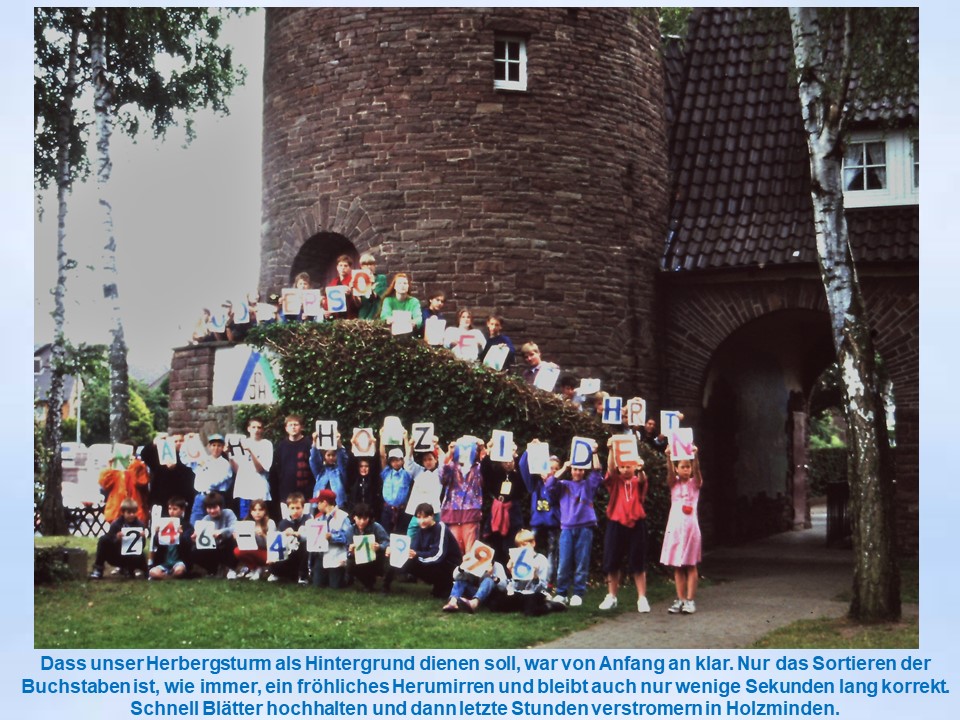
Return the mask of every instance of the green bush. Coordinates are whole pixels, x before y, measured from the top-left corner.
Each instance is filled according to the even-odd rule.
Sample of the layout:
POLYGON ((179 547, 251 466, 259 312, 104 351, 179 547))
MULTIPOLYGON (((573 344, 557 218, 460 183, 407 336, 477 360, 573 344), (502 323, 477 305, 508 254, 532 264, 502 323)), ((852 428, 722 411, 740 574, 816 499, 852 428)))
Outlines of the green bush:
POLYGON ((808 480, 809 496, 822 497, 826 495, 827 483, 847 481, 847 449, 844 447, 833 448, 809 449, 808 454, 808 480))
MULTIPOLYGON (((443 449, 463 434, 489 439, 494 429, 511 430, 521 451, 534 437, 549 443, 554 454, 567 456, 573 436, 596 438, 600 448, 601 462, 605 464, 609 428, 556 395, 530 387, 520 378, 456 359, 449 350, 434 348, 411 336, 393 336, 384 324, 349 320, 323 323, 274 324, 255 327, 246 342, 270 352, 279 362, 278 404, 272 407, 254 406, 237 415, 238 425, 254 414, 263 415, 272 437, 283 437, 283 417, 288 414, 301 414, 308 426, 318 419, 334 419, 346 439, 353 427, 380 427, 385 416, 398 416, 408 429, 413 422, 434 422, 443 449)), ((650 558, 658 557, 669 504, 669 494, 665 487, 663 455, 641 448, 652 490, 646 506, 651 533, 650 558)), ((596 505, 601 524, 596 534, 595 563, 600 561, 604 523, 605 497, 596 505)))
POLYGON ((44 584, 54 584, 73 579, 74 573, 68 561, 68 550, 63 544, 51 547, 34 547, 34 579, 35 585, 44 584))

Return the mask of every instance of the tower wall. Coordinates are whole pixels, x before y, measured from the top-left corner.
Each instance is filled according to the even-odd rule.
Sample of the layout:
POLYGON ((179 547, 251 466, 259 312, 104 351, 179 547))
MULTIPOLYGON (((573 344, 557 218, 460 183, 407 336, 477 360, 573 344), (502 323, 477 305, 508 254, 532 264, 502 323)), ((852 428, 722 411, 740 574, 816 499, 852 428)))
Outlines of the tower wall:
POLYGON ((379 257, 378 272, 410 271, 420 300, 436 288, 447 292, 449 311, 469 306, 479 326, 485 313, 499 313, 513 342, 537 341, 545 358, 582 375, 601 377, 607 389, 656 399, 654 279, 665 233, 667 167, 658 27, 653 10, 603 9, 268 8, 264 84, 263 212, 261 292, 271 292, 289 283, 291 267, 306 242, 322 233, 343 235, 361 252, 372 249, 379 257), (528 82, 526 91, 494 90, 494 36, 502 32, 526 39, 528 82))

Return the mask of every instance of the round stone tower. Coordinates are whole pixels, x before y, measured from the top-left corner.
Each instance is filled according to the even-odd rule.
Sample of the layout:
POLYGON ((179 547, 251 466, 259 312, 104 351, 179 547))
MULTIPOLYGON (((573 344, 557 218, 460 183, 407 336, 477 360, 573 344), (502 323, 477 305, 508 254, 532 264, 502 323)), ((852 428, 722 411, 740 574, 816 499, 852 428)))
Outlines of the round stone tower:
POLYGON ((338 255, 374 251, 380 272, 409 271, 420 300, 436 289, 446 291, 449 322, 458 308, 469 307, 480 327, 487 313, 499 314, 515 344, 534 340, 545 358, 581 376, 600 377, 610 391, 656 399, 657 364, 654 284, 666 226, 667 160, 658 25, 654 10, 608 9, 271 8, 267 10, 264 83, 263 208, 261 292, 274 292, 304 269, 323 282, 338 255))

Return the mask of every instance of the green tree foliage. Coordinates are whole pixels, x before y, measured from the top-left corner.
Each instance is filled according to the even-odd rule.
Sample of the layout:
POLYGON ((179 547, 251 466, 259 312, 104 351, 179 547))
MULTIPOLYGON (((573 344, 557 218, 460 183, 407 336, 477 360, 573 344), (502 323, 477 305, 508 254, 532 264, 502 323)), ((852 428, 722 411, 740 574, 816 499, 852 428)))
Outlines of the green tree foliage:
MULTIPOLYGON (((204 106, 226 115, 225 99, 244 76, 244 70, 233 67, 231 49, 218 41, 224 15, 243 11, 202 8, 99 8, 35 8, 35 186, 39 192, 55 184, 58 198, 58 281, 55 290, 55 329, 52 353, 55 365, 51 387, 51 407, 59 407, 62 397, 62 376, 59 365, 64 353, 64 300, 67 272, 72 264, 65 247, 67 199, 74 180, 84 178, 89 171, 87 147, 94 124, 97 138, 97 177, 106 238, 104 245, 104 297, 111 300, 112 342, 110 358, 112 378, 111 409, 111 437, 116 441, 128 436, 126 346, 121 322, 111 204, 105 193, 111 170, 110 138, 114 124, 131 137, 138 135, 141 116, 147 117, 155 137, 163 137, 169 127, 184 119, 187 139, 194 137, 189 113, 204 106), (74 102, 86 93, 94 94, 95 122, 74 102)), ((49 534, 65 534, 66 526, 62 519, 61 423, 59 417, 48 417, 45 442, 52 458, 47 471, 43 517, 49 534)))

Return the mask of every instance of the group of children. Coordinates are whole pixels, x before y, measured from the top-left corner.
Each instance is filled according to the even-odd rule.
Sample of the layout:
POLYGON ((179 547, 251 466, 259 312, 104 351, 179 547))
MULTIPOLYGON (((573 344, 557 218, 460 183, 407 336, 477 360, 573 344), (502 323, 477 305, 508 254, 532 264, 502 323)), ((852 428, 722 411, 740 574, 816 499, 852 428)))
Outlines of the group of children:
MULTIPOLYGON (((120 503, 121 514, 98 543, 92 578, 102 577, 106 561, 132 576, 145 575, 152 580, 188 577, 199 571, 234 578, 281 580, 339 589, 353 583, 371 591, 379 578, 386 593, 397 575, 428 582, 446 612, 475 611, 482 605, 532 614, 584 604, 594 536, 598 523, 594 500, 601 487, 608 494, 602 565, 608 591, 599 609, 615 609, 624 572, 633 576, 639 613, 651 611, 646 596, 647 533, 645 503, 649 484, 641 463, 617 466, 612 448, 603 474, 595 442, 586 469, 551 456, 547 473, 530 472, 529 448, 518 458, 494 461, 485 441, 469 437, 450 443, 442 458, 436 437, 423 453, 404 430, 401 444, 385 445, 386 429, 381 429, 377 455, 352 458, 339 440, 304 437, 301 417, 286 417, 286 437, 275 446, 263 438, 263 421, 256 417, 248 423, 248 437, 225 452, 224 437, 210 434, 205 457, 184 458, 181 438, 176 438, 177 456, 158 463, 156 443, 141 454, 150 472, 151 529, 143 520, 143 510, 133 498, 120 503), (194 479, 192 493, 183 480, 191 473, 194 479), (247 522, 239 526, 236 509, 247 522), (529 513, 522 507, 529 496, 529 513)), ((697 459, 674 461, 665 447, 671 503, 660 561, 673 568, 677 595, 668 612, 693 614, 701 547, 697 508, 702 479, 697 459)))

